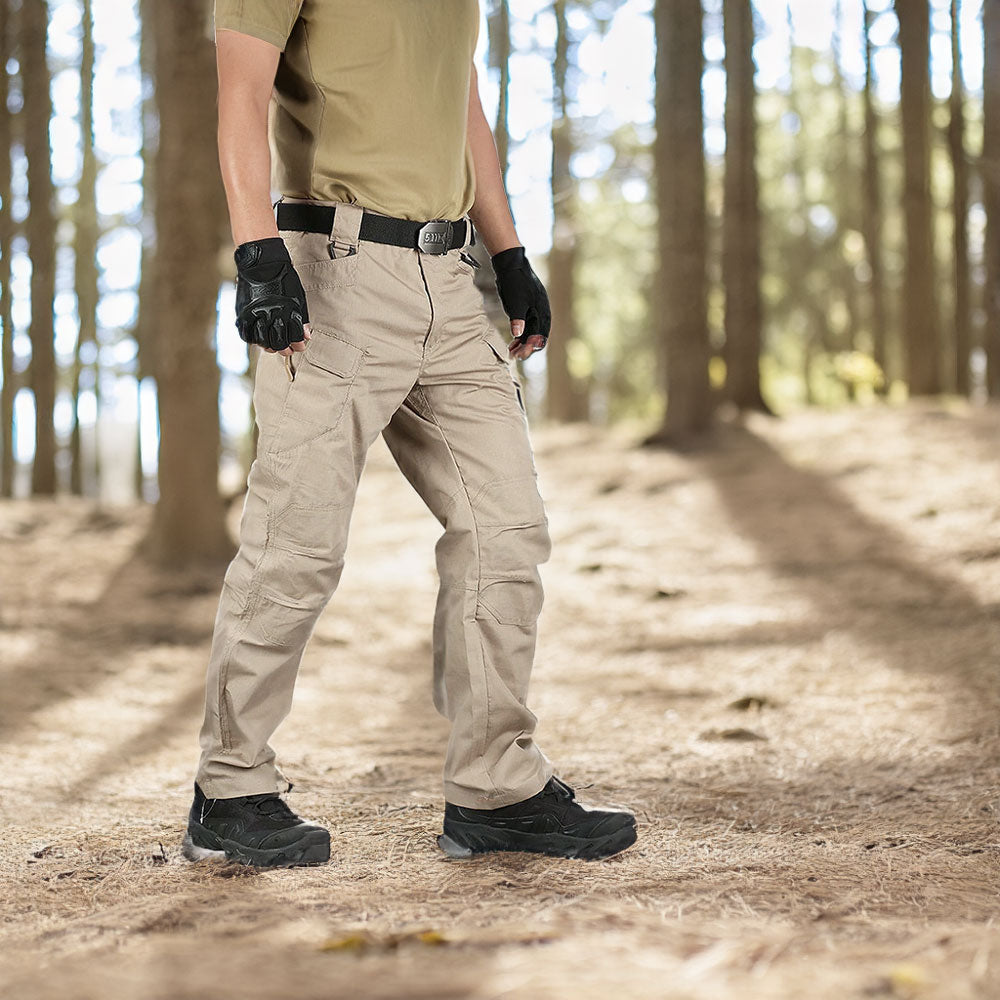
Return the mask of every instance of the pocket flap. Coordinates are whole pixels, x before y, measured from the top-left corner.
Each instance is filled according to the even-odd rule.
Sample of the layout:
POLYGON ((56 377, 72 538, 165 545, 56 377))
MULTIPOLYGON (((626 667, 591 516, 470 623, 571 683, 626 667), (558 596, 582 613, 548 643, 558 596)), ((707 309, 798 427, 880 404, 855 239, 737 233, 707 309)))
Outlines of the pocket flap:
POLYGON ((490 348, 499 361, 507 367, 511 359, 507 351, 507 345, 504 341, 501 334, 491 325, 489 329, 482 334, 482 338, 490 348))
POLYGON ((344 378, 352 378, 357 372, 365 353, 363 349, 345 340, 331 331, 313 324, 311 328, 312 335, 304 354, 305 360, 315 367, 344 378))

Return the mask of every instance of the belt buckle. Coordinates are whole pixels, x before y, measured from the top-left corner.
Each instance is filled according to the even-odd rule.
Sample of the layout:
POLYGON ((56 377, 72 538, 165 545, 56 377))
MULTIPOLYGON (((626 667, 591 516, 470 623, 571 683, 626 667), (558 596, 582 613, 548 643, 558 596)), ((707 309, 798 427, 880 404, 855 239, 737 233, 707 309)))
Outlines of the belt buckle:
POLYGON ((418 231, 417 247, 421 252, 433 254, 442 254, 448 252, 450 245, 453 228, 453 223, 447 220, 426 222, 418 231))

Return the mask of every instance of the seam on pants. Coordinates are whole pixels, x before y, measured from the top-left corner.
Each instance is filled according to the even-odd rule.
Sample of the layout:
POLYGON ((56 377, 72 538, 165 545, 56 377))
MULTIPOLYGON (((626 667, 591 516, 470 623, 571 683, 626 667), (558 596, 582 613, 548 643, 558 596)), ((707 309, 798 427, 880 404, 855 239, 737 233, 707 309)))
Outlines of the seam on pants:
POLYGON ((273 530, 275 493, 282 495, 283 485, 273 489, 265 503, 264 517, 265 523, 265 536, 261 551, 254 565, 248 585, 246 599, 240 615, 240 624, 226 649, 224 658, 220 664, 219 679, 219 701, 218 705, 221 747, 224 752, 233 751, 232 736, 227 699, 229 672, 234 652, 247 633, 253 616, 259 607, 263 583, 265 560, 273 545, 273 530))
MULTIPOLYGON (((468 504, 476 542, 476 590, 477 598, 482 589, 482 564, 479 526, 476 520, 468 485, 465 480, 461 468, 448 439, 443 427, 439 421, 428 398, 419 386, 418 391, 426 407, 431 420, 437 428, 452 460, 468 504)), ((485 753, 491 713, 488 678, 486 667, 486 657, 480 629, 477 627, 482 664, 484 688, 486 703, 486 720, 478 749, 481 761, 485 757, 485 753)), ((499 794, 490 770, 484 763, 483 770, 493 789, 495 794, 499 794)))

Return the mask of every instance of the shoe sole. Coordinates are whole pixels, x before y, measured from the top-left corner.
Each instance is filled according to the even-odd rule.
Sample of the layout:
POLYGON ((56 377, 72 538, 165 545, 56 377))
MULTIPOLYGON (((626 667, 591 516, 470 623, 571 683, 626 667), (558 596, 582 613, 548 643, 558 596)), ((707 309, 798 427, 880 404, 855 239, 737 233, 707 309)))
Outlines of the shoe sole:
POLYGON ((272 849, 256 849, 219 837, 206 828, 192 821, 189 826, 182 843, 182 855, 188 860, 194 862, 208 860, 232 862, 260 868, 291 867, 316 865, 328 862, 330 858, 330 837, 326 830, 318 830, 305 836, 294 844, 272 849))
POLYGON ((468 858, 478 854, 508 851, 517 851, 584 860, 601 860, 622 852, 637 841, 637 830, 634 823, 630 823, 598 839, 576 838, 561 834, 530 834, 517 831, 499 831, 490 826, 473 824, 449 824, 436 841, 444 853, 453 858, 468 858))

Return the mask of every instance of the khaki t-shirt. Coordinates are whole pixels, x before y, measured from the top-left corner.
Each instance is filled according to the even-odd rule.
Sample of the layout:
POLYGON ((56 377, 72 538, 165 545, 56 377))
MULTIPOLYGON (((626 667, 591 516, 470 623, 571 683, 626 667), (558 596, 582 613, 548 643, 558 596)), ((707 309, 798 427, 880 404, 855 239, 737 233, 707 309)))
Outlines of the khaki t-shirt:
POLYGON ((271 188, 287 197, 355 202, 383 214, 415 220, 458 219, 472 207, 475 193, 474 163, 467 139, 467 112, 472 61, 479 34, 479 0, 215 0, 215 28, 232 29, 268 41, 282 50, 276 74, 269 131, 272 157, 271 188))

